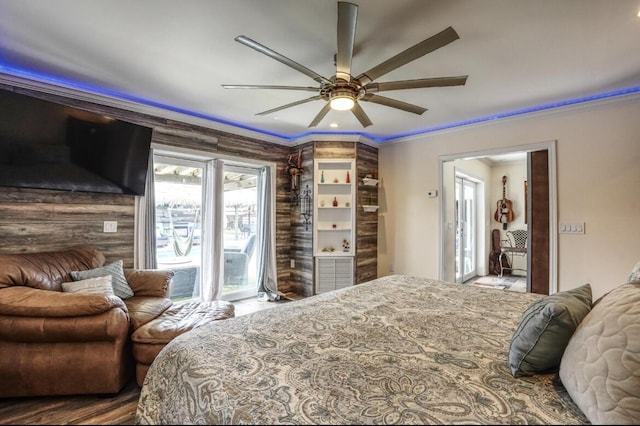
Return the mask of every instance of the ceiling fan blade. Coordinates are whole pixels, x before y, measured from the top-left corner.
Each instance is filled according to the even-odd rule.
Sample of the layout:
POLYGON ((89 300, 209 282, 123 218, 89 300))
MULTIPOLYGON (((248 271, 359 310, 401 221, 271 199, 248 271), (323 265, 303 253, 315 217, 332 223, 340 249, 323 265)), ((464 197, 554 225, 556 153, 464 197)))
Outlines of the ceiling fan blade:
POLYGON ((365 72, 356 78, 363 86, 385 74, 394 70, 408 63, 450 43, 458 39, 459 37, 455 30, 451 27, 448 28, 437 34, 409 48, 389 59, 365 72))
POLYGON ((235 38, 236 41, 270 57, 308 76, 319 83, 331 84, 330 80, 320 75, 306 67, 284 56, 261 44, 243 35, 241 35, 235 38))
POLYGON ((352 112, 359 121, 363 127, 367 127, 371 125, 372 125, 372 123, 367 115, 358 103, 356 102, 352 109, 351 110, 352 112))
POLYGON ((427 109, 416 105, 393 99, 373 94, 367 94, 360 99, 362 101, 366 101, 398 109, 420 115, 426 111, 427 109))
POLYGON ((459 76, 455 77, 451 77, 429 78, 410 80, 375 83, 371 83, 366 86, 366 91, 375 93, 376 92, 407 89, 424 88, 435 87, 456 86, 465 85, 468 76, 459 76))
POLYGON ((317 100, 321 100, 323 98, 319 95, 305 99, 301 100, 291 103, 278 107, 265 111, 255 114, 257 115, 265 115, 278 111, 291 107, 317 100))
POLYGON ((351 81, 351 65, 353 53, 355 38, 358 6, 354 4, 346 2, 338 2, 338 17, 337 40, 336 71, 336 79, 341 79, 347 81, 351 81))
POLYGON ((327 102, 325 105, 316 116, 309 125, 308 127, 316 127, 320 122, 326 115, 330 110, 331 108, 329 103, 327 102))
POLYGON ((238 85, 222 84, 222 87, 226 89, 269 89, 290 90, 294 90, 309 91, 318 92, 320 89, 316 87, 292 86, 268 85, 238 85))

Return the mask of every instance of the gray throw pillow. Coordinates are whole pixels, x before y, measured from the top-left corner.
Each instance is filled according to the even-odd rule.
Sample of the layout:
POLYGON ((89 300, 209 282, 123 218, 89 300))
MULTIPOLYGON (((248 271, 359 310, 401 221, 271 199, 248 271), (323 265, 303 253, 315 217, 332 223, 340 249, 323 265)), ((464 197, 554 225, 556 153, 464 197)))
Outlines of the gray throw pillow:
POLYGON ((134 294, 125 277, 123 267, 123 263, 122 259, 99 268, 82 271, 74 271, 70 272, 72 279, 76 281, 108 275, 111 275, 112 279, 112 283, 114 294, 122 299, 126 299, 133 296, 134 294))
POLYGON ((599 302, 583 320, 571 338, 562 357, 559 372, 560 379, 570 397, 583 412, 592 424, 605 424, 614 425, 631 424, 636 425, 640 424, 640 283, 632 284, 628 283, 616 288, 601 298, 599 302))
POLYGON ((585 316, 590 312, 592 303, 592 294, 590 285, 586 284, 577 288, 547 296, 534 302, 526 309, 521 318, 518 326, 512 337, 509 352, 509 364, 513 376, 529 376, 549 371, 558 367, 565 349, 572 335, 585 316))

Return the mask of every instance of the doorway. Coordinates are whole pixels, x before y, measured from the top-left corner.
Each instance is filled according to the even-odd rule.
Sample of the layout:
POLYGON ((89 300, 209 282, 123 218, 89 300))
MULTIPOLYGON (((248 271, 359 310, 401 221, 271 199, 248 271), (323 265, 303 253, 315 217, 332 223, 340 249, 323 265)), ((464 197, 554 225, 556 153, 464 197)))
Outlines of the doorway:
MULTIPOLYGON (((440 279, 452 282, 459 282, 463 278, 465 265, 459 266, 463 258, 461 232, 457 225, 457 218, 460 213, 456 203, 456 191, 460 184, 456 175, 456 165, 462 160, 472 168, 474 164, 480 166, 488 162, 490 157, 518 154, 527 167, 523 178, 528 184, 529 191, 523 191, 526 195, 522 202, 521 214, 528 219, 527 227, 529 234, 528 239, 531 243, 527 255, 527 290, 544 294, 554 294, 557 290, 557 241, 556 166, 555 141, 498 149, 442 156, 440 160, 441 194, 440 200, 441 224, 440 244, 441 250, 440 279), (532 157, 544 159, 531 162, 532 157), (531 212, 537 212, 533 217, 531 212), (532 286, 531 275, 534 281, 532 286)), ((493 215, 484 214, 476 222, 476 227, 485 235, 477 240, 475 246, 477 275, 486 275, 488 271, 488 256, 491 244, 491 229, 496 226, 492 221, 493 215)), ((496 203, 491 203, 493 189, 489 185, 482 196, 487 210, 496 203)), ((491 174, 485 171, 484 177, 481 166, 476 174, 485 182, 489 182, 491 174)))

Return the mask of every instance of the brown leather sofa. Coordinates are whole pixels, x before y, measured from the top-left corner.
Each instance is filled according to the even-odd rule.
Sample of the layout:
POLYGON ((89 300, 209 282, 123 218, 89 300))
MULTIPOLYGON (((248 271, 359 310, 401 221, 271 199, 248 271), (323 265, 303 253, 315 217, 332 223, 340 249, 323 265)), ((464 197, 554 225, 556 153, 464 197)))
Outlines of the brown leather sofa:
POLYGON ((100 252, 90 248, 76 248, 62 251, 7 255, 0 256, 0 397, 88 394, 113 394, 118 392, 134 377, 134 361, 132 353, 131 334, 138 328, 162 314, 172 303, 168 296, 169 286, 174 272, 153 270, 125 270, 126 278, 135 296, 124 300, 112 295, 72 293, 62 292, 61 283, 72 281, 69 272, 93 269, 104 265, 106 257, 100 252))

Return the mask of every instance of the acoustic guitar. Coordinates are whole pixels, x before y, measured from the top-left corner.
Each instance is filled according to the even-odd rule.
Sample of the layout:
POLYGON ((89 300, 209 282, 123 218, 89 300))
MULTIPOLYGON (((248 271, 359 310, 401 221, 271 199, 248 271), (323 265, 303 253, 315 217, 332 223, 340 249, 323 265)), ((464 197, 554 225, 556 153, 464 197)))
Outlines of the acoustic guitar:
POLYGON ((503 195, 502 199, 497 202, 497 207, 496 211, 494 215, 494 219, 498 222, 506 224, 512 222, 515 218, 515 214, 512 207, 512 201, 506 198, 506 187, 507 177, 503 176, 502 180, 503 188, 503 195))

